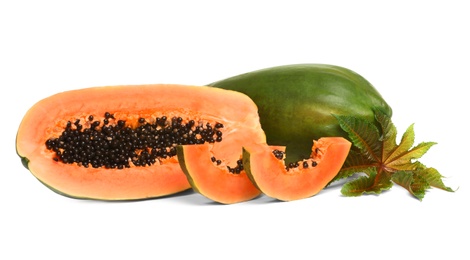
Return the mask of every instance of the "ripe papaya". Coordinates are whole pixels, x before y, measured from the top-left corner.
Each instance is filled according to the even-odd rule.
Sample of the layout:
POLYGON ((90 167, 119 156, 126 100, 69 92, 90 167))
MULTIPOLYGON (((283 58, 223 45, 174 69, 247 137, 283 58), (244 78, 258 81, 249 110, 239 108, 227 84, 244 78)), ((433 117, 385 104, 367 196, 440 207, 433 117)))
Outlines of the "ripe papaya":
MULTIPOLYGON (((210 199, 216 202, 224 204, 231 204, 250 200, 260 195, 261 191, 254 186, 244 171, 241 159, 237 160, 236 164, 231 166, 223 159, 218 158, 213 154, 209 145, 205 144, 201 145, 187 145, 177 146, 177 150, 178 160, 183 171, 186 175, 190 183, 193 190, 210 199)), ((241 158, 241 149, 239 152, 241 158)))
MULTIPOLYGON (((242 156, 242 150, 239 151, 240 156, 235 165, 224 159, 215 157, 209 144, 203 144, 201 145, 181 145, 177 146, 177 150, 178 160, 192 187, 195 191, 208 198, 216 202, 224 204, 232 204, 247 201, 255 198, 261 194, 261 192, 250 179, 244 167, 242 156)), ((243 149, 251 149, 257 147, 268 147, 273 150, 284 152, 285 147, 279 146, 269 146, 264 143, 249 143, 247 142, 243 149)), ((270 157, 257 158, 265 163, 270 162, 270 157)), ((262 171, 268 171, 271 169, 267 168, 262 171)))
POLYGON ((322 137, 332 137, 336 136, 349 138, 346 133, 342 130, 333 114, 348 115, 374 122, 373 108, 382 109, 388 116, 392 116, 392 110, 378 91, 364 77, 349 69, 333 65, 319 64, 293 64, 262 69, 242 74, 208 84, 208 86, 238 91, 248 95, 258 106, 261 124, 270 145, 286 146, 287 156, 286 161, 293 162, 309 157, 311 148, 311 140, 316 140, 322 137))
POLYGON ((178 162, 176 147, 180 145, 207 145, 214 156, 224 159, 227 165, 234 167, 241 154, 242 147, 251 143, 265 143, 265 136, 260 124, 256 106, 250 98, 239 92, 201 86, 163 85, 138 85, 134 86, 114 86, 86 88, 59 93, 39 101, 29 109, 21 122, 17 133, 16 150, 24 164, 38 180, 54 191, 69 197, 108 200, 130 200, 152 198, 171 194, 192 188, 178 162))
POLYGON ((347 157, 352 143, 343 137, 324 137, 317 140, 313 140, 310 157, 295 162, 285 163, 286 154, 285 150, 266 145, 260 145, 248 147, 244 147, 242 160, 247 176, 255 185, 261 191, 266 195, 273 198, 284 201, 298 200, 313 196, 320 192, 338 173, 347 157))

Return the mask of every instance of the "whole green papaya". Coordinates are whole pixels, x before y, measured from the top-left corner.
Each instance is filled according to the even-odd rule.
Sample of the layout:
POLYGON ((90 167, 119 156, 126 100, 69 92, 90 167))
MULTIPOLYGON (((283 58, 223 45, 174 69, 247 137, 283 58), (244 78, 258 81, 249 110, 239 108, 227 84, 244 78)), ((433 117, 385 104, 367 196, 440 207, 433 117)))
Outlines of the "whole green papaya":
POLYGON ((348 138, 347 134, 342 130, 333 114, 342 115, 349 115, 368 120, 374 122, 373 108, 382 109, 387 115, 392 116, 392 110, 377 90, 363 77, 351 70, 338 66, 322 64, 294 64, 267 68, 235 76, 208 84, 210 86, 238 91, 247 94, 258 106, 261 124, 266 134, 268 143, 272 145, 285 145, 288 162, 308 157, 311 152, 312 140, 328 136, 341 136, 348 138))

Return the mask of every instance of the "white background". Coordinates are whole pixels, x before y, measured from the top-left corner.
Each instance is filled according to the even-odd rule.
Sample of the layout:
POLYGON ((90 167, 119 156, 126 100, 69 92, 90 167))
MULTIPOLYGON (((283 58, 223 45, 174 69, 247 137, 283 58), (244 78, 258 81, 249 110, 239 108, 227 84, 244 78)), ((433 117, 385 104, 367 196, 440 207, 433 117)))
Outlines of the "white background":
POLYGON ((0 77, 3 123, 1 130, 0 219, 0 259, 95 259, 181 259, 186 256, 195 259, 326 259, 408 259, 468 259, 469 199, 468 135, 469 131, 469 70, 469 7, 460 1, 307 1, 198 1, 77 1, 73 4, 66 1, 0 1, 0 77), (38 100, 61 91, 92 86, 155 83, 171 83, 201 85, 241 73, 267 67, 293 63, 328 63, 350 68, 368 79, 382 94, 394 110, 393 120, 400 134, 411 124, 415 124, 416 142, 433 141, 438 143, 423 157, 422 162, 437 169, 446 177, 445 184, 459 190, 453 193, 432 188, 421 202, 411 197, 403 188, 396 186, 384 194, 350 198, 341 196, 340 185, 335 185, 308 199, 284 203, 264 197, 249 202, 232 205, 217 205, 197 193, 187 192, 180 196, 135 202, 112 203, 76 200, 57 195, 38 182, 22 165, 15 151, 15 133, 25 112, 38 100))

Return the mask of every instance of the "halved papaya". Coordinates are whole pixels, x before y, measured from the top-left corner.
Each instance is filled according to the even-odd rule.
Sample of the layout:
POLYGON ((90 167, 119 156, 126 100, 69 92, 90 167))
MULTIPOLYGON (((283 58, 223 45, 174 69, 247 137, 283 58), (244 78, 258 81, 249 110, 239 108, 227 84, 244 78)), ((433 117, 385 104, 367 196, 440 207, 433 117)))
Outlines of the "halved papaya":
POLYGON ((16 150, 25 165, 37 179, 56 192, 69 197, 108 200, 129 200, 151 198, 177 193, 191 187, 179 165, 176 153, 176 145, 184 145, 210 143, 213 151, 217 156, 231 160, 240 156, 241 148, 246 141, 265 143, 265 135, 260 126, 257 108, 251 99, 242 93, 207 87, 158 84, 154 85, 112 86, 87 88, 60 93, 44 99, 35 104, 25 115, 17 131, 16 150))
MULTIPOLYGON (((244 170, 242 160, 242 149, 239 149, 239 156, 237 160, 233 161, 222 159, 218 159, 212 145, 207 144, 201 145, 185 145, 177 147, 178 160, 190 183, 193 189, 211 200, 224 204, 232 204, 247 201, 256 198, 262 193, 251 181, 244 170)), ((284 147, 278 146, 270 148, 275 150, 284 151, 284 147)), ((262 145, 260 144, 251 144, 254 145, 262 145)), ((246 146, 250 145, 246 142, 246 146)))
POLYGON ((254 146, 250 147, 244 147, 243 152, 243 163, 245 171, 252 182, 266 195, 273 198, 284 201, 289 201, 307 198, 315 195, 321 191, 337 174, 341 168, 349 152, 351 145, 349 141, 342 137, 325 137, 313 141, 312 152, 310 158, 305 159, 285 165, 285 152, 265 145, 254 146))

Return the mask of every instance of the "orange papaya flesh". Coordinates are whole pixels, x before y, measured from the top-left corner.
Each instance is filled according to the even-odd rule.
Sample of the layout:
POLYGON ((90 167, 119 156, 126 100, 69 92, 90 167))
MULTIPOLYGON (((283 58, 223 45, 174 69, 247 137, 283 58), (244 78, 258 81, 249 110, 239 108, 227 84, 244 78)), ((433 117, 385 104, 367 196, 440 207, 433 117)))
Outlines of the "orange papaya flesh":
MULTIPOLYGON (((235 162, 223 159, 219 159, 214 155, 213 146, 209 144, 201 145, 183 145, 177 147, 178 160, 191 185, 194 190, 209 199, 222 204, 230 204, 244 202, 256 198, 262 193, 251 181, 244 170, 241 157, 242 148, 239 149, 239 159, 235 162)), ((273 146, 270 148, 284 151, 286 147, 280 146, 273 146)))
POLYGON ((244 168, 249 178, 265 195, 284 201, 289 201, 307 198, 315 195, 321 191, 337 174, 345 161, 351 147, 351 143, 343 137, 325 137, 313 142, 311 157, 294 163, 285 164, 285 153, 278 150, 274 150, 270 147, 266 145, 262 145, 243 148, 243 162, 244 168))
POLYGON ((186 190, 191 187, 178 162, 175 147, 180 144, 201 143, 212 143, 214 153, 218 156, 232 160, 239 157, 239 152, 233 154, 229 151, 240 150, 245 139, 255 142, 265 142, 265 136, 260 126, 256 105, 245 95, 234 91, 218 90, 207 87, 159 84, 155 85, 113 86, 87 88, 60 93, 41 100, 28 110, 17 131, 16 149, 23 162, 35 177, 54 191, 70 197, 106 200, 130 200, 151 198, 163 196, 186 190), (167 118, 166 123, 162 123, 163 116, 167 118), (127 153, 118 152, 127 149, 127 153))

